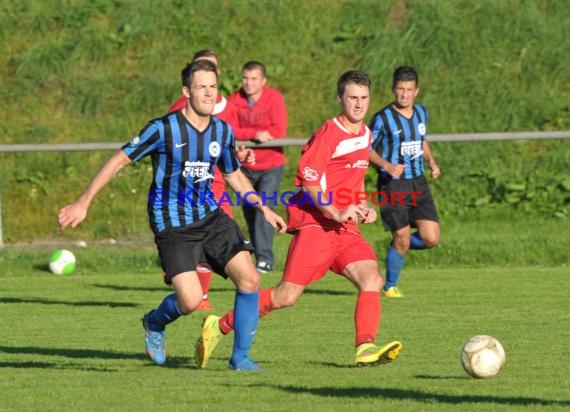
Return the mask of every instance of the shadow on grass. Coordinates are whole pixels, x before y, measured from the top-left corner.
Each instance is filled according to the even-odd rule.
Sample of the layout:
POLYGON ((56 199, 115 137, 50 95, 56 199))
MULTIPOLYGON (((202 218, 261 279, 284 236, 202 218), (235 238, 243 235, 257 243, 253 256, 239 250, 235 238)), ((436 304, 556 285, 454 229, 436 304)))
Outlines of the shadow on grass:
POLYGON ((361 387, 348 387, 344 388, 328 387, 321 387, 311 388, 287 385, 280 385, 260 384, 254 386, 261 386, 270 388, 293 394, 308 394, 326 397, 363 398, 381 398, 413 401, 425 403, 462 404, 480 403, 501 404, 515 406, 532 406, 536 405, 545 406, 559 406, 566 407, 570 406, 570 401, 562 400, 553 400, 530 397, 508 397, 476 395, 450 395, 438 393, 432 393, 423 391, 391 388, 361 387))
MULTIPOLYGON (((148 358, 144 352, 138 353, 130 353, 109 351, 92 349, 49 348, 26 346, 20 347, 0 345, 0 353, 5 353, 15 355, 29 355, 52 356, 57 356, 74 359, 123 360, 127 360, 148 361, 149 366, 157 367, 148 358)), ((55 363, 28 361, 20 362, 0 362, 0 367, 4 366, 18 368, 49 368, 64 367, 65 365, 55 363)), ((167 362, 161 367, 176 368, 192 368, 197 369, 191 357, 168 357, 167 362)), ((93 367, 80 366, 74 365, 74 369, 90 370, 93 367)), ((93 370, 108 370, 103 368, 96 368, 93 370)))
POLYGON ((69 369, 93 372, 117 372, 119 369, 108 369, 110 368, 88 366, 73 364, 68 364, 52 363, 44 362, 24 361, 22 362, 0 362, 0 368, 28 369, 55 369, 64 370, 69 369))
POLYGON ((470 380, 473 379, 466 375, 461 376, 455 375, 444 376, 438 375, 428 375, 422 374, 424 375, 416 375, 413 377, 417 379, 432 380, 470 380))
POLYGON ((92 284, 91 286, 98 288, 113 290, 118 291, 130 291, 153 292, 167 292, 173 290, 165 285, 162 287, 156 286, 158 287, 139 287, 119 285, 109 284, 92 284))
POLYGON ((147 356, 143 353, 129 353, 90 349, 53 348, 26 346, 19 347, 15 346, 8 346, 0 345, 0 352, 12 354, 37 355, 48 356, 59 356, 68 358, 81 359, 115 359, 146 360, 147 356))
POLYGON ((126 302, 97 301, 78 301, 74 302, 41 298, 20 298, 2 297, 0 299, 0 303, 15 304, 31 304, 58 305, 65 305, 83 307, 87 306, 91 306, 102 307, 102 306, 115 308, 116 307, 139 307, 140 305, 136 303, 126 302))

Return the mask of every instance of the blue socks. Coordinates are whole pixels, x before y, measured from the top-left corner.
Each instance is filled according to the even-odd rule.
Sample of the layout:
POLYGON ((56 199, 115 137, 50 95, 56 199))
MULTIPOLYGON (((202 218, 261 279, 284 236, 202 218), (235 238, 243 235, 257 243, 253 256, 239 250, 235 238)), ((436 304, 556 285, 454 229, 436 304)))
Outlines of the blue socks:
POLYGON ((391 246, 388 250, 386 260, 386 281, 384 286, 384 290, 388 290, 391 286, 392 287, 396 286, 401 272, 405 262, 406 256, 399 254, 396 249, 391 246))
POLYGON ((410 249, 416 250, 420 250, 428 248, 421 238, 418 232, 416 232, 411 235, 410 249))
POLYGON ((255 335, 259 318, 259 292, 246 292, 237 290, 235 297, 234 314, 234 342, 232 356, 230 361, 233 365, 237 365, 241 360, 247 356, 255 335))
POLYGON ((164 298, 164 299, 155 311, 150 312, 148 319, 149 326, 151 330, 160 332, 164 330, 166 325, 176 320, 181 314, 176 302, 176 295, 177 294, 173 293, 164 298))

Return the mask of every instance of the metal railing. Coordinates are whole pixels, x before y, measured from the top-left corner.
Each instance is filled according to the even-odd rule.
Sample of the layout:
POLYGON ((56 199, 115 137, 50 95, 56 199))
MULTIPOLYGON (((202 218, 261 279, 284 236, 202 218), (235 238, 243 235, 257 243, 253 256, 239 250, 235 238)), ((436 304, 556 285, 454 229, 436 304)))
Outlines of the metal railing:
MULTIPOLYGON (((570 131, 550 131, 546 132, 478 133, 456 134, 429 134, 429 142, 466 142, 489 141, 518 140, 557 139, 563 139, 570 138, 570 131)), ((113 150, 117 150, 126 142, 110 142, 108 143, 64 143, 42 144, 8 144, 0 145, 0 153, 44 152, 98 151, 113 150)), ((269 147, 302 146, 306 143, 307 139, 295 138, 287 138, 270 141, 259 145, 252 142, 237 142, 250 147, 269 147)), ((0 248, 4 248, 2 225, 2 201, 0 192, 0 248)))

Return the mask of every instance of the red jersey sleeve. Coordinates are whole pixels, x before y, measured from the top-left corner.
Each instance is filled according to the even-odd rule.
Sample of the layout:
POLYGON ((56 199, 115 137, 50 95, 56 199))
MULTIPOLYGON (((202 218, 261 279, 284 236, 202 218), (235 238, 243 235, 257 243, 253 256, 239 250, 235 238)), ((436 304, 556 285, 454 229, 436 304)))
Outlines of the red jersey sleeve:
POLYGON ((321 186, 323 190, 327 188, 323 184, 323 179, 328 164, 335 150, 336 142, 333 136, 329 136, 330 123, 326 122, 315 132, 307 144, 303 148, 297 171, 295 178, 295 186, 321 186))

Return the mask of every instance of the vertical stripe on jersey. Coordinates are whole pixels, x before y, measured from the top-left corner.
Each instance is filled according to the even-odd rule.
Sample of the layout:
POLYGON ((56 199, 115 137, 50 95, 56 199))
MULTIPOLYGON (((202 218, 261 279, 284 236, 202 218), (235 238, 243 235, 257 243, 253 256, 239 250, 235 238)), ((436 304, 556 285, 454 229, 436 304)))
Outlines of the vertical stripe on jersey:
MULTIPOLYGON (((423 160, 423 156, 414 157, 402 155, 402 142, 410 143, 416 141, 423 145, 424 136, 420 135, 419 130, 419 124, 423 123, 425 127, 427 122, 425 109, 421 105, 415 104, 413 108, 413 113, 412 118, 408 119, 403 116, 390 104, 374 115, 374 122, 371 127, 378 129, 376 141, 374 143, 374 147, 378 154, 385 160, 393 164, 401 164, 405 166, 403 178, 410 179, 422 176, 424 172, 423 160)), ((380 172, 387 176, 386 171, 382 170, 380 172)))

